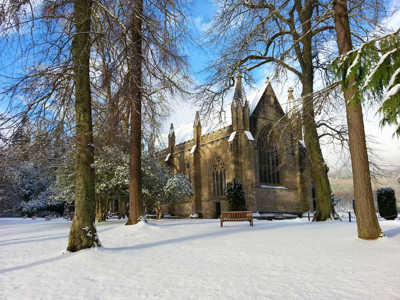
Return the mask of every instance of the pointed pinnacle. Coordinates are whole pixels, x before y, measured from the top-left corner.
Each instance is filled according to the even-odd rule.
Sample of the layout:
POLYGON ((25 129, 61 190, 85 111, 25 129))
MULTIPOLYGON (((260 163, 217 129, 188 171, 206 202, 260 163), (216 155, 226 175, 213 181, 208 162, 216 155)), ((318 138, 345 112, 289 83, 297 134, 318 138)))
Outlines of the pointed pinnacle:
POLYGON ((194 123, 194 126, 198 126, 201 125, 200 120, 200 116, 198 111, 196 111, 194 123))
POLYGON ((174 134, 174 127, 172 122, 170 126, 169 136, 172 136, 170 135, 174 134))
POLYGON ((234 103, 236 101, 240 103, 241 105, 244 101, 244 95, 242 83, 242 78, 241 73, 242 72, 238 71, 237 76, 235 88, 233 99, 234 103))

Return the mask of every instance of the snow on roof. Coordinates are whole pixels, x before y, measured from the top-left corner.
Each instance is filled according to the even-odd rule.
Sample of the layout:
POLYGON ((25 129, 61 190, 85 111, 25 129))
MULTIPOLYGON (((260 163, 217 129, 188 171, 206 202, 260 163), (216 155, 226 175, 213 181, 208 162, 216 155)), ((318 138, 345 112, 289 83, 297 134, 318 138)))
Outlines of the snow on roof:
POLYGON ((197 147, 197 145, 195 145, 191 148, 190 153, 190 154, 194 154, 195 151, 197 147))
POLYGON ((260 185, 261 188, 270 189, 286 189, 286 190, 289 188, 282 186, 278 186, 264 185, 260 185))
POLYGON ((236 131, 235 131, 231 133, 229 137, 228 142, 232 142, 234 140, 236 133, 236 131))
MULTIPOLYGON (((263 87, 257 90, 252 98, 252 99, 249 103, 249 110, 251 116, 257 106, 266 88, 265 84, 263 87)), ((250 99, 250 94, 249 97, 250 99)))
MULTIPOLYGON (((229 109, 230 104, 225 106, 225 111, 228 111, 229 113, 224 112, 221 117, 218 114, 210 116, 206 119, 201 121, 203 125, 202 128, 202 135, 224 128, 231 125, 231 114, 229 109)), ((193 123, 186 123, 175 127, 175 133, 176 145, 193 139, 193 123)), ((160 145, 168 145, 168 133, 162 133, 160 139, 160 145)))
POLYGON ((171 153, 168 153, 165 159, 165 162, 168 162, 171 156, 171 153))
POLYGON ((250 141, 254 141, 255 140, 253 136, 250 131, 245 131, 245 133, 247 137, 248 140, 250 141))

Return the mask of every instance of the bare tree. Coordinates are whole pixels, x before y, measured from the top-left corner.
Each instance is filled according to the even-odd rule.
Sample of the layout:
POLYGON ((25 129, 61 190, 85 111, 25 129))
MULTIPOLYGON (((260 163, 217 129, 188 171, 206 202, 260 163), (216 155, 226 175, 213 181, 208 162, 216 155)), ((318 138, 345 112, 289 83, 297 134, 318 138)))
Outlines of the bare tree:
POLYGON ((177 92, 186 93, 185 83, 188 79, 184 68, 186 61, 180 54, 181 50, 179 46, 186 34, 184 22, 185 16, 181 8, 183 3, 179 1, 120 1, 95 1, 96 11, 103 15, 102 19, 107 22, 106 29, 113 32, 113 43, 107 42, 108 52, 116 53, 113 63, 118 71, 119 83, 114 86, 116 91, 114 96, 124 100, 120 104, 120 112, 125 112, 121 117, 126 124, 129 118, 129 125, 124 125, 125 131, 130 137, 130 207, 128 224, 135 224, 143 213, 141 195, 141 153, 144 140, 143 129, 152 145, 159 126, 158 120, 166 110, 166 98, 177 92))
POLYGON ((226 93, 233 84, 234 73, 241 69, 247 75, 247 79, 251 80, 251 71, 268 64, 275 66, 275 75, 282 79, 288 71, 296 76, 302 84, 302 121, 304 129, 304 138, 311 164, 312 176, 314 182, 316 194, 316 220, 323 221, 331 216, 331 190, 327 173, 327 168, 321 151, 315 118, 314 80, 315 58, 318 54, 318 45, 323 45, 325 32, 334 29, 329 22, 331 15, 331 10, 314 0, 297 1, 256 1, 234 0, 220 0, 219 4, 221 8, 210 31, 212 44, 222 44, 218 59, 208 68, 214 73, 201 88, 200 98, 208 99, 204 106, 208 109, 214 106, 217 101, 224 102, 224 97, 226 93))

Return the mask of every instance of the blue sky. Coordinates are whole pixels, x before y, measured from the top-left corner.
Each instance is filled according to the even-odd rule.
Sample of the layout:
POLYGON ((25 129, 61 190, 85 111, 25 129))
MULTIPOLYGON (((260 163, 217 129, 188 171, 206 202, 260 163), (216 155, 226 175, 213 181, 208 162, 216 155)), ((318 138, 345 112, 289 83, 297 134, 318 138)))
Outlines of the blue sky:
MULTIPOLYGON (((201 82, 207 74, 201 72, 213 58, 213 48, 203 47, 198 47, 202 44, 202 33, 209 28, 212 18, 217 9, 214 0, 193 0, 188 6, 190 16, 188 25, 194 42, 186 44, 186 49, 185 49, 189 64, 189 70, 197 82, 201 82)), ((169 129, 169 123, 174 122, 177 134, 177 140, 180 141, 187 138, 191 138, 192 132, 192 124, 196 107, 180 98, 171 99, 172 108, 170 117, 164 121, 163 130, 165 134, 169 129)), ((387 127, 381 129, 378 125, 379 117, 375 113, 373 109, 369 109, 366 115, 366 125, 367 133, 377 137, 382 141, 382 145, 373 145, 382 148, 379 152, 390 161, 394 162, 399 165, 398 154, 400 151, 400 144, 398 139, 392 139, 393 128, 387 127), (386 149, 394 149, 390 152, 386 149)), ((16 51, 12 48, 12 44, 2 39, 0 42, 0 50, 2 54, 0 57, 1 74, 12 75, 20 71, 22 66, 29 61, 20 61, 15 57, 16 51)), ((248 101, 252 101, 265 87, 265 80, 268 75, 268 68, 261 68, 256 71, 254 75, 256 82, 253 87, 245 86, 248 101)), ((287 88, 299 85, 291 78, 283 82, 273 81, 272 84, 284 110, 286 107, 287 88)), ((393 13, 386 22, 391 25, 394 30, 400 27, 400 0, 384 0, 393 13)), ((335 164, 336 149, 326 149, 325 151, 332 159, 332 164, 335 164)), ((0 104, 0 109, 5 108, 5 101, 0 104)), ((30 54, 30 60, 35 59, 35 54, 30 54)), ((0 78, 0 83, 4 82, 4 78, 0 78)), ((25 43, 23 39, 19 42, 25 43)))
POLYGON ((193 1, 190 5, 190 9, 191 19, 187 19, 189 24, 190 32, 193 36, 194 42, 187 45, 187 55, 191 71, 194 75, 200 79, 205 75, 200 73, 206 66, 209 62, 209 58, 211 54, 211 50, 206 47, 201 47, 202 37, 202 33, 207 30, 209 25, 216 10, 216 7, 213 1, 209 0, 203 0, 199 1, 193 1))

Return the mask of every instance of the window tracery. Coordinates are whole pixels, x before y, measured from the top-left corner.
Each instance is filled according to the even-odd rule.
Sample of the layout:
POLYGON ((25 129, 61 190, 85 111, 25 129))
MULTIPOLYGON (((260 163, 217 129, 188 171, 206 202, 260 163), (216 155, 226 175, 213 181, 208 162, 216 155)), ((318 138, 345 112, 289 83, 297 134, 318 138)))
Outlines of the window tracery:
POLYGON ((218 157, 219 158, 216 158, 212 166, 212 177, 213 195, 216 196, 222 196, 225 194, 226 182, 226 175, 224 163, 222 159, 218 157))
POLYGON ((278 147, 277 143, 273 140, 270 126, 264 129, 261 133, 258 139, 257 145, 258 149, 259 163, 259 178, 261 184, 280 184, 279 160, 279 156, 278 147))

